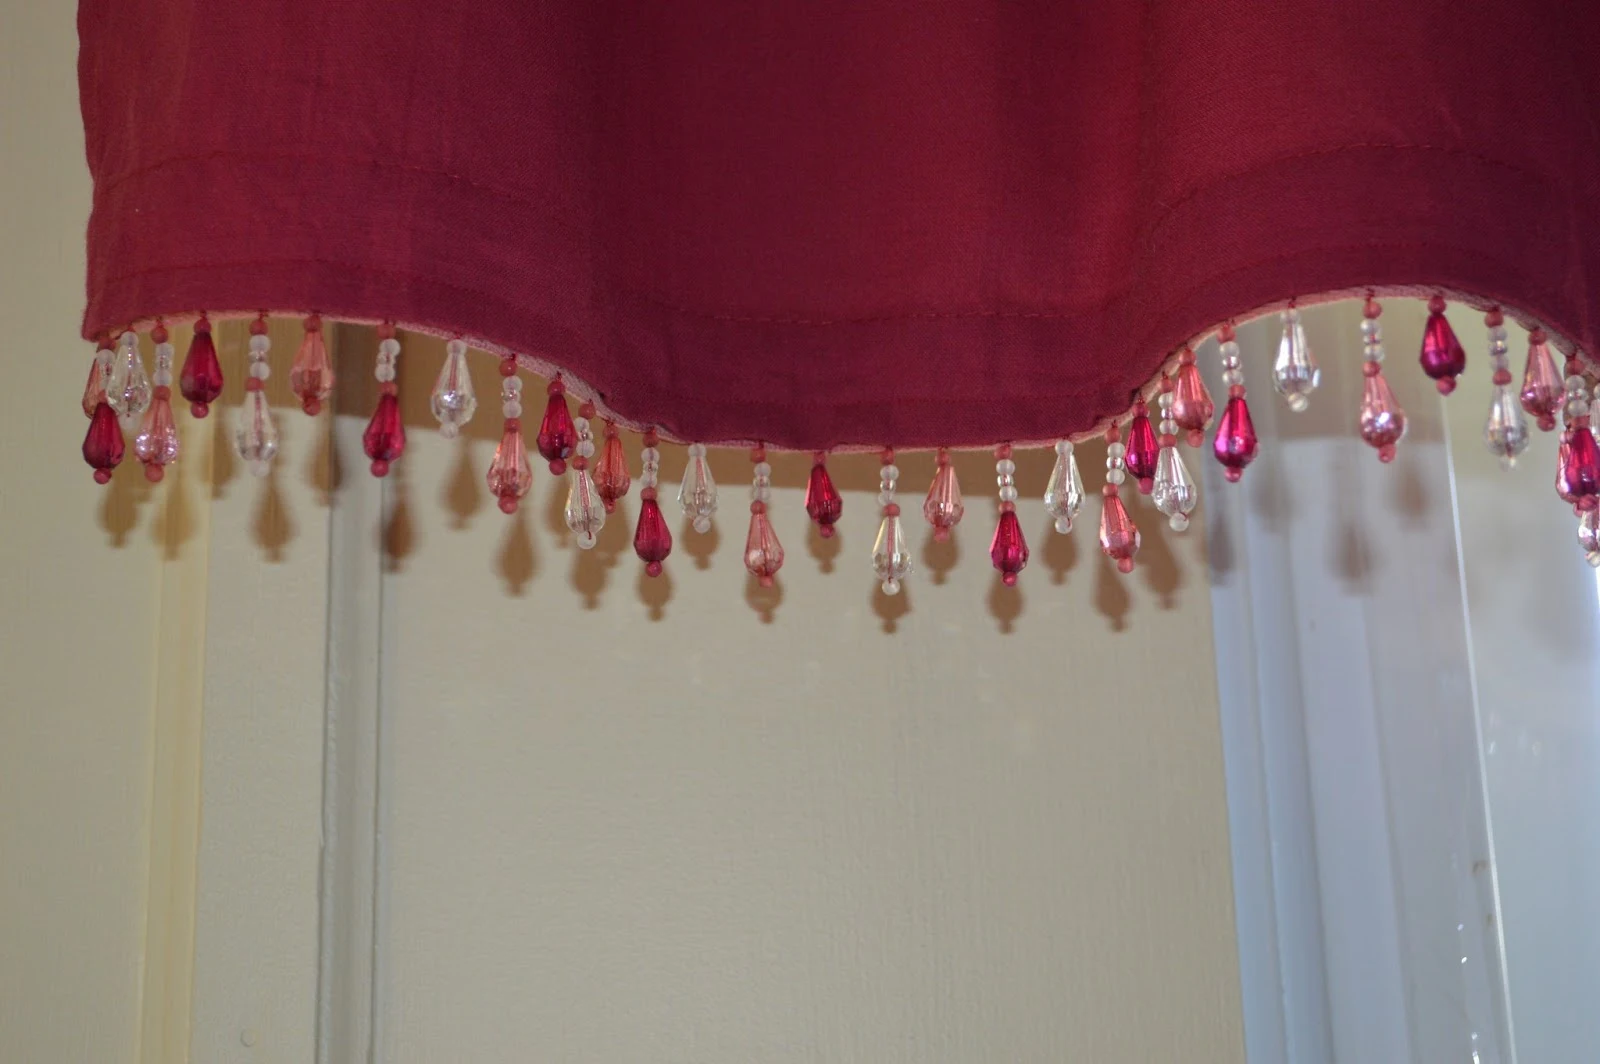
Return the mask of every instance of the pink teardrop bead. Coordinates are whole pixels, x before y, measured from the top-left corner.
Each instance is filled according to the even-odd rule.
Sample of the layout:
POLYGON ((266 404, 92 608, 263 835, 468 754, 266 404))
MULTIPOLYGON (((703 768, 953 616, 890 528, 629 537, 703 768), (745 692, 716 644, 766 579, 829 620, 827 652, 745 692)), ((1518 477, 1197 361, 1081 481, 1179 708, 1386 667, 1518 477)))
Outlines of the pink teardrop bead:
POLYGON ((403 454, 406 441, 405 432, 396 395, 392 392, 386 392, 380 395, 377 407, 363 435, 364 452, 371 461, 371 470, 375 476, 383 476, 387 474, 390 464, 403 454))
POLYGON ((1151 493, 1159 451, 1158 442, 1144 404, 1140 403, 1133 418, 1130 422, 1124 462, 1128 474, 1137 480, 1140 492, 1145 495, 1151 493))
POLYGON ((100 403, 106 401, 105 375, 98 357, 90 364, 88 377, 82 399, 82 408, 86 417, 92 419, 96 410, 100 403))
POLYGON ((331 393, 335 384, 334 372, 321 329, 308 329, 291 367, 290 386, 295 395, 300 398, 303 410, 309 415, 317 415, 323 402, 331 393))
POLYGON ((1025 567, 1029 559, 1029 551, 1018 519, 1013 509, 1002 510, 991 542, 990 553, 992 564, 1002 575, 1003 582, 1008 586, 1015 585, 1018 575, 1025 567))
POLYGON ((123 433, 115 412, 107 401, 102 400, 94 409, 82 447, 83 458, 95 471, 95 479, 102 484, 108 481, 112 470, 121 462, 124 456, 124 444, 123 433))
POLYGON ((842 497, 833 484, 825 464, 819 461, 814 464, 809 476, 805 499, 805 508, 810 517, 818 526, 819 534, 826 539, 834 534, 834 526, 842 514, 842 497))
POLYGON ((1584 509, 1592 508, 1594 499, 1600 498, 1600 448, 1593 434, 1586 425, 1579 424, 1567 429, 1560 455, 1561 471, 1558 480, 1558 490, 1564 499, 1584 509))
POLYGON ((1241 396, 1231 396, 1226 405, 1214 440, 1213 451, 1216 458, 1225 468, 1225 476, 1230 481, 1239 481, 1244 469, 1257 455, 1258 441, 1245 397, 1241 396))
POLYGON ((1141 545, 1141 536, 1119 495, 1104 495, 1099 532, 1099 540, 1103 553, 1116 562, 1120 571, 1126 573, 1133 569, 1135 556, 1141 545))
POLYGON ((1419 359, 1424 372, 1436 381, 1440 392, 1446 394, 1454 390, 1456 377, 1464 370, 1466 363, 1466 354, 1442 310, 1432 310, 1426 325, 1419 359))
POLYGON ((1214 414, 1215 406, 1196 366, 1191 362, 1180 364, 1175 384, 1171 412, 1172 420, 1189 435, 1191 445, 1198 446, 1201 434, 1208 427, 1214 414))
POLYGON ((646 572, 651 576, 658 576, 662 571, 662 562, 670 555, 672 548, 672 536, 652 491, 647 490, 642 500, 634 538, 634 549, 639 558, 646 563, 646 572))
POLYGON ((762 587, 772 587, 774 577, 784 562, 784 552, 763 506, 760 510, 752 512, 745 548, 745 564, 748 571, 757 578, 762 587))
POLYGON ((964 513, 964 506, 958 480, 953 465, 946 461, 939 465, 923 506, 924 517, 934 530, 934 538, 940 542, 948 539, 951 531, 960 521, 964 513))
POLYGON ((1406 432, 1406 416, 1383 375, 1378 371, 1365 377, 1359 420, 1359 430, 1364 441, 1378 450, 1380 460, 1387 462, 1393 460, 1396 445, 1406 432))
POLYGON ((615 509, 616 501, 626 495, 631 485, 631 479, 621 438, 613 433, 607 435, 593 475, 597 491, 608 514, 615 509))
POLYGON ((157 386, 150 405, 143 414, 133 445, 134 454, 145 466, 146 478, 153 482, 162 480, 164 466, 177 459, 179 451, 179 439, 173 419, 170 402, 170 389, 157 386))
POLYGON ((571 456, 577 441, 577 432, 563 391, 551 393, 536 438, 536 445, 541 455, 550 465, 552 472, 559 474, 565 470, 565 459, 571 456))
POLYGON ((198 323, 195 334, 180 371, 179 385, 182 396, 191 403, 191 410, 197 418, 206 417, 210 406, 222 393, 224 381, 214 342, 208 326, 203 330, 198 323))
POLYGON ((1524 410, 1535 418, 1541 430, 1550 431, 1554 428, 1564 400, 1564 381, 1546 342, 1542 340, 1531 340, 1519 397, 1524 410))
POLYGON ((518 501, 530 490, 533 476, 526 449, 520 429, 520 422, 515 419, 507 419, 501 440, 498 444, 486 476, 488 488, 498 500, 503 513, 515 513, 518 501))

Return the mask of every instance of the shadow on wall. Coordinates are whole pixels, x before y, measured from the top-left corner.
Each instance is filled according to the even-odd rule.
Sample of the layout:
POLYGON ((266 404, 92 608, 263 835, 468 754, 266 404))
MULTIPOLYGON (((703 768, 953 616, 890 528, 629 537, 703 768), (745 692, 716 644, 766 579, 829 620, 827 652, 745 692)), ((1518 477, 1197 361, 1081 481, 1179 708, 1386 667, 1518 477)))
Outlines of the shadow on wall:
MULTIPOLYGON (((1017 587, 1004 587, 997 572, 984 602, 1001 632, 1010 632, 1025 619, 1030 585, 1063 587, 1076 578, 1093 580, 1093 604, 1115 632, 1126 629, 1133 602, 1128 580, 1140 581, 1162 609, 1175 609, 1186 575, 1164 520, 1144 498, 1130 504, 1144 537, 1135 574, 1126 578, 1100 553, 1096 539, 1105 444, 1097 439, 1077 448, 1089 495, 1072 535, 1057 534, 1036 503, 1055 458, 1049 449, 1018 451, 1016 481, 1028 500, 1022 509, 1031 551, 1029 570, 1017 587)), ((242 322, 218 322, 214 333, 229 380, 207 423, 177 410, 184 435, 213 432, 211 497, 223 499, 238 485, 257 494, 250 529, 265 561, 281 562, 297 526, 280 478, 297 477, 309 487, 316 505, 330 506, 345 478, 366 472, 341 468, 326 414, 307 420, 288 386, 288 368, 300 338, 298 322, 274 322, 268 394, 285 443, 271 472, 261 480, 249 476, 233 451, 233 412, 242 402, 247 325, 242 322)), ((437 498, 455 531, 489 518, 506 525, 493 566, 507 595, 523 597, 542 567, 533 532, 537 522, 563 550, 572 546, 560 492, 549 492, 541 513, 525 506, 508 519, 494 506, 470 443, 493 446, 500 434, 498 379, 481 353, 472 360, 479 401, 478 415, 467 425, 437 498)), ((994 520, 994 457, 986 451, 953 454, 967 512, 954 538, 937 543, 920 516, 922 499, 933 472, 932 455, 916 451, 902 457, 899 497, 921 580, 936 587, 946 584, 958 564, 985 564, 994 520)), ((616 577, 635 568, 631 541, 637 513, 640 436, 625 429, 621 434, 635 480, 590 551, 576 551, 569 579, 584 609, 598 609, 606 595, 629 583, 616 577)), ((115 475, 100 511, 111 546, 123 547, 145 504, 155 500, 162 508, 153 525, 170 551, 186 537, 195 503, 177 482, 153 492, 131 454, 115 475)), ((686 521, 674 528, 674 560, 697 570, 711 569, 724 536, 744 535, 743 505, 750 474, 748 454, 738 448, 711 451, 711 469, 724 494, 723 515, 708 534, 694 534, 686 521)), ((377 344, 372 329, 339 326, 332 335, 339 384, 330 405, 334 414, 365 420, 377 400, 372 368, 377 344)), ((444 343, 434 338, 407 334, 401 366, 401 408, 408 434, 436 432, 428 394, 444 358, 444 343)), ((827 465, 837 489, 846 494, 853 552, 875 537, 878 515, 859 512, 878 493, 880 460, 876 452, 831 455, 827 465)), ((411 510, 416 489, 403 459, 389 473, 389 506, 382 534, 386 571, 399 572, 417 545, 411 510)), ((841 563, 842 536, 826 538, 808 521, 803 552, 790 549, 786 572, 804 557, 822 574, 831 574, 841 563)), ((674 589, 671 565, 660 578, 648 578, 641 569, 630 585, 652 620, 665 620, 674 589)), ((808 454, 774 453, 769 456, 774 488, 804 490, 813 461, 808 454)), ((871 608, 890 634, 912 609, 915 584, 890 597, 872 582, 871 608)), ((773 588, 749 579, 744 601, 764 624, 776 619, 784 599, 782 576, 773 588)), ((545 403, 545 381, 524 375, 524 434, 530 445, 545 403)), ((680 455, 667 445, 662 507, 673 522, 680 455)), ((865 570, 866 560, 851 558, 845 564, 865 570)), ((537 473, 546 477, 537 453, 531 455, 537 473)), ((1193 470, 1200 455, 1185 452, 1193 470)))

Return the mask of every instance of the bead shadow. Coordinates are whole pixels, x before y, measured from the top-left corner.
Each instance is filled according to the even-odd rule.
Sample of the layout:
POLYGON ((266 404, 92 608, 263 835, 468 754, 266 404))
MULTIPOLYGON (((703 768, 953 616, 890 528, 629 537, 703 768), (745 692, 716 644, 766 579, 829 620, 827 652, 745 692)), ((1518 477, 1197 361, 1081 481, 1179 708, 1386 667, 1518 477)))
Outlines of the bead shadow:
POLYGON ((515 514, 508 517, 506 528, 496 560, 496 571, 504 582, 507 595, 515 597, 525 596, 527 587, 539 570, 526 513, 520 508, 515 514))

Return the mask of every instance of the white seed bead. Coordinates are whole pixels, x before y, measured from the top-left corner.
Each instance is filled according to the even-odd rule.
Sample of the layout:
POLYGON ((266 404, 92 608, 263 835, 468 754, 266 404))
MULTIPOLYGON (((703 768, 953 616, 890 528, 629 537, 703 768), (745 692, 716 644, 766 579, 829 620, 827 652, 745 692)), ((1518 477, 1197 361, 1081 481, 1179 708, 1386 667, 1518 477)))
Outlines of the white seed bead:
POLYGON ((1060 534, 1069 534, 1072 529, 1072 518, 1063 516, 1055 519, 1055 530, 1060 534))
POLYGON ((658 467, 660 459, 660 453, 658 449, 654 447, 646 447, 641 450, 641 460, 645 465, 658 467))
POLYGON ((1381 335, 1381 327, 1376 319, 1369 319, 1363 319, 1361 326, 1361 331, 1365 341, 1370 344, 1378 341, 1381 335))
POLYGON ((1222 362, 1225 367, 1238 365, 1240 357, 1240 345, 1235 341, 1230 340, 1220 343, 1219 348, 1222 362))
POLYGON ((770 478, 772 473, 772 469, 769 463, 764 461, 757 463, 754 467, 754 476, 765 478, 770 478))
POLYGON ((996 462, 996 470, 999 475, 1008 476, 1015 473, 1015 464, 1013 460, 1009 459, 1002 459, 996 462))
POLYGON ((1167 419, 1163 419, 1159 424, 1158 428, 1160 435, 1176 435, 1178 430, 1177 422, 1167 419))
POLYGON ((1575 375, 1565 378, 1565 386, 1566 394, 1570 396, 1587 394, 1587 388, 1585 378, 1580 375, 1575 375))
POLYGON ((1064 457, 1070 455, 1073 450, 1073 445, 1071 441, 1063 439, 1057 441, 1055 445, 1055 450, 1057 454, 1064 457))
POLYGON ((175 348, 173 344, 169 342, 165 342, 157 345, 155 349, 156 359, 159 361, 164 360, 170 363, 173 359, 175 355, 175 348))
POLYGON ((1566 418, 1570 420, 1583 417, 1588 415, 1590 408, 1588 401, 1581 397, 1574 397, 1566 400, 1564 408, 1566 418))
POLYGON ((1169 522, 1171 528, 1177 532, 1182 532, 1187 530, 1191 520, 1184 514, 1180 512, 1172 515, 1169 522))
POLYGON ((264 381, 270 378, 271 372, 270 365, 264 361, 255 361, 250 364, 249 369, 250 376, 258 380, 264 381))
POLYGON ((271 343, 269 337, 263 334, 259 334, 250 336, 249 345, 249 350, 254 353, 262 354, 270 350, 271 343))
POLYGON ((591 438, 585 437, 581 437, 577 442, 574 449, 577 455, 585 458, 592 457, 595 452, 595 446, 591 438))
POLYGON ((711 525, 711 519, 702 515, 694 519, 693 523, 693 527, 696 532, 703 534, 710 531, 711 525))
POLYGON ((1112 442, 1107 447, 1108 460, 1122 458, 1126 452, 1126 445, 1120 442, 1112 442))
POLYGON ((894 578, 889 578, 882 583, 882 589, 885 595, 892 596, 897 595, 901 588, 900 581, 894 578))
POLYGON ((375 377, 379 382, 386 383, 394 381, 396 376, 396 371, 394 366, 386 363, 380 363, 375 370, 375 377))
POLYGON ((1364 349, 1364 357, 1366 361, 1375 362, 1382 362, 1385 356, 1384 347, 1380 344, 1367 344, 1364 349))
POLYGON ((641 472, 640 482, 642 487, 657 487, 657 476, 654 470, 646 469, 641 472))
POLYGON ((447 343, 447 353, 452 357, 456 357, 466 354, 467 346, 463 340, 457 339, 453 339, 447 343))
POLYGON ((1502 325, 1489 328, 1489 339, 1492 344, 1505 344, 1508 339, 1508 330, 1502 325))
POLYGON ((1124 470, 1120 466, 1109 469, 1107 472, 1106 479, 1108 483, 1119 485, 1125 482, 1126 474, 1124 470))
POLYGON ((1241 371, 1237 369, 1226 369, 1222 375, 1222 380, 1225 386, 1232 387, 1243 383, 1243 375, 1241 371))
POLYGON ((764 502, 770 501, 771 495, 771 490, 769 486, 762 484, 753 484, 751 490, 751 499, 764 502))
POLYGON ((1015 486, 1008 484, 1000 487, 998 494, 1001 501, 1006 502, 1015 502, 1018 498, 1018 491, 1015 486))
POLYGON ((519 394, 523 388, 523 383, 519 376, 514 375, 503 378, 503 390, 513 395, 519 394))
POLYGON ((156 369, 152 375, 153 384, 156 386, 170 386, 172 382, 172 375, 170 369, 165 367, 161 367, 156 369))
POLYGON ((890 464, 882 467, 880 474, 882 478, 892 482, 897 480, 900 472, 896 465, 890 464))
POLYGON ((392 359, 398 356, 400 352, 400 342, 394 338, 388 338, 381 341, 378 348, 379 354, 392 359))
POLYGON ((580 437, 591 434, 591 429, 589 420, 579 415, 573 419, 573 423, 575 431, 580 437))
POLYGON ((1158 404, 1163 413, 1171 409, 1175 399, 1175 395, 1171 392, 1160 392, 1157 398, 1158 404))

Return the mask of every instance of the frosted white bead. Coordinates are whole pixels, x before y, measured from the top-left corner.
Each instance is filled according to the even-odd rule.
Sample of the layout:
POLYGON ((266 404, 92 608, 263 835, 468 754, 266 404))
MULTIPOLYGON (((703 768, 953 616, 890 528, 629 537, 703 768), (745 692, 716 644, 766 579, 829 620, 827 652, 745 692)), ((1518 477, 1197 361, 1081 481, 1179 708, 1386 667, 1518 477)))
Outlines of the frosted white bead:
POLYGON ((646 468, 641 473, 640 481, 642 487, 656 487, 658 483, 657 473, 654 470, 646 468))
POLYGON ((503 378, 503 390, 510 392, 512 394, 519 394, 523 388, 523 383, 519 376, 513 375, 512 376, 503 378))
POLYGON ((1504 341, 1491 343, 1490 348, 1491 357, 1502 357, 1506 355, 1508 351, 1508 346, 1504 341))
POLYGON ((1584 377, 1580 375, 1574 375, 1565 378, 1565 388, 1567 396, 1582 395, 1586 395, 1587 391, 1586 382, 1584 377))
POLYGON ((772 471, 770 464, 764 461, 755 464, 753 471, 755 476, 765 478, 770 478, 772 471))
POLYGON ((1160 392, 1157 398, 1158 404, 1163 413, 1170 410, 1175 400, 1175 396, 1173 392, 1160 392))
POLYGON ((595 451, 595 447, 591 438, 581 436, 575 446, 575 453, 580 456, 585 458, 592 457, 595 451))
POLYGON ((1108 459, 1120 459, 1126 454, 1126 445, 1120 442, 1114 442, 1109 444, 1107 449, 1108 459))
POLYGON ((576 534, 575 539, 576 545, 581 549, 587 550, 592 548, 596 545, 597 539, 594 533, 585 531, 576 534))
POLYGON ((1222 375, 1222 379, 1225 386, 1232 387, 1243 383, 1243 373, 1237 369, 1227 369, 1222 375))
POLYGON ((1163 419, 1158 426, 1159 433, 1163 435, 1176 435, 1178 430, 1177 422, 1167 419, 1163 419))
POLYGON ((458 357, 464 355, 467 349, 467 345, 463 340, 457 339, 453 339, 447 343, 447 353, 452 357, 458 357))
POLYGON ((901 588, 900 581, 893 578, 885 580, 882 584, 882 589, 885 594, 891 596, 898 594, 901 588))
POLYGON ((1107 471, 1106 478, 1107 482, 1113 484, 1120 485, 1126 481, 1126 472, 1119 466, 1107 471))
POLYGON ((1581 397, 1573 397, 1566 400, 1564 408, 1566 418, 1571 419, 1587 416, 1591 407, 1587 400, 1581 397))
POLYGON ((1385 352, 1382 344, 1369 344, 1364 347, 1364 356, 1365 360, 1375 362, 1382 362, 1385 356, 1385 352))
POLYGON ((757 484, 752 486, 751 493, 751 498, 757 501, 768 502, 771 498, 771 487, 765 484, 757 484))
POLYGON ((890 464, 882 467, 880 474, 881 478, 892 482, 897 480, 900 472, 896 465, 890 464))
POLYGON ((1004 476, 1008 476, 1015 473, 1015 464, 1013 460, 1009 459, 1002 459, 996 462, 996 468, 997 474, 1004 476))
POLYGON ((1172 515, 1169 520, 1170 527, 1175 531, 1180 532, 1186 531, 1189 526, 1190 520, 1188 516, 1180 512, 1172 515))
POLYGON ((1015 502, 1018 497, 1018 491, 1015 486, 1008 484, 1003 486, 999 490, 998 495, 1001 501, 1008 502, 1015 502))
POLYGON ((1071 441, 1063 439, 1057 441, 1055 445, 1055 450, 1057 454, 1064 457, 1071 454, 1073 450, 1073 445, 1071 441))
POLYGON ((375 370, 375 376, 378 381, 385 383, 394 381, 396 376, 396 371, 393 365, 386 363, 379 363, 375 370))
POLYGON ((394 338, 388 338, 381 341, 378 348, 379 354, 386 357, 391 358, 397 357, 400 352, 400 342, 394 338))
POLYGON ((1381 327, 1376 319, 1363 319, 1361 326, 1361 331, 1366 343, 1373 343, 1377 342, 1381 334, 1381 327))
POLYGON ((696 532, 703 534, 709 532, 712 523, 710 518, 702 516, 694 518, 693 527, 696 532))
POLYGON ((1055 529, 1060 534, 1069 534, 1072 529, 1072 519, 1068 517, 1058 517, 1055 522, 1055 529))
POLYGON ((894 501, 895 497, 894 493, 889 490, 882 490, 877 496, 877 501, 880 506, 888 505, 894 501))
POLYGON ((575 431, 579 437, 591 434, 591 427, 588 419, 581 416, 573 418, 573 423, 575 431))
POLYGON ((1505 344, 1508 339, 1508 330, 1502 325, 1489 328, 1489 339, 1491 343, 1505 344))
POLYGON ((250 376, 256 379, 264 381, 270 378, 271 372, 270 365, 264 361, 254 361, 249 366, 249 372, 250 376))
POLYGON ((271 349, 270 338, 264 334, 258 334, 256 335, 251 335, 249 342, 249 350, 254 353, 264 353, 271 349))
POLYGON ((170 363, 173 359, 175 355, 175 347, 171 342, 158 344, 155 349, 156 358, 158 362, 163 361, 170 363))
POLYGON ((1239 365, 1240 348, 1237 342, 1229 340, 1221 343, 1219 347, 1222 364, 1226 367, 1239 365))
POLYGON ((658 449, 654 447, 646 447, 641 450, 641 461, 645 464, 651 466, 659 466, 660 457, 660 453, 658 449))
POLYGON ((166 386, 170 387, 172 382, 172 376, 170 368, 164 367, 158 367, 154 372, 152 376, 153 384, 157 386, 166 386))

